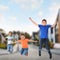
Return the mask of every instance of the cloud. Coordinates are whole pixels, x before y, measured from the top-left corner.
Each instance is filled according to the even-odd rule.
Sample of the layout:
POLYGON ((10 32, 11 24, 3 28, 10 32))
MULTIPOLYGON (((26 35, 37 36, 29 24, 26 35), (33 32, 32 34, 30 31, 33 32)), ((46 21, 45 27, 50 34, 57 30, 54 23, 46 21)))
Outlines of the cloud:
POLYGON ((42 17, 43 16, 43 12, 41 11, 38 12, 38 17, 42 17))
POLYGON ((60 8, 60 4, 56 2, 52 2, 51 6, 49 8, 50 15, 49 20, 50 18, 50 23, 51 23, 55 22, 55 21, 57 17, 58 11, 60 8), (51 22, 51 21, 52 21, 53 22, 51 22))
POLYGON ((0 22, 2 22, 6 19, 5 18, 1 13, 0 15, 0 22))
POLYGON ((49 9, 51 12, 57 12, 58 10, 59 8, 60 10, 60 4, 59 4, 55 2, 55 3, 52 4, 49 9))
POLYGON ((60 0, 51 0, 54 2, 60 3, 60 0))
POLYGON ((43 0, 31 0, 31 6, 34 10, 34 8, 39 8, 43 2, 43 0))
POLYGON ((44 0, 9 0, 13 3, 19 4, 22 8, 27 9, 25 8, 30 9, 28 8, 33 9, 40 8, 40 7, 44 0))
POLYGON ((8 10, 8 6, 0 5, 0 10, 4 10, 2 11, 8 10))
POLYGON ((34 25, 27 25, 25 28, 24 25, 22 27, 20 26, 19 28, 20 28, 20 31, 22 31, 22 32, 28 32, 29 34, 32 34, 32 32, 35 32, 38 31, 40 29, 34 25), (20 27, 21 27, 21 28, 20 27), (34 27, 34 28, 33 27, 34 27))
POLYGON ((11 16, 10 18, 9 16, 9 19, 15 21, 13 20, 17 20, 17 18, 15 16, 11 16))

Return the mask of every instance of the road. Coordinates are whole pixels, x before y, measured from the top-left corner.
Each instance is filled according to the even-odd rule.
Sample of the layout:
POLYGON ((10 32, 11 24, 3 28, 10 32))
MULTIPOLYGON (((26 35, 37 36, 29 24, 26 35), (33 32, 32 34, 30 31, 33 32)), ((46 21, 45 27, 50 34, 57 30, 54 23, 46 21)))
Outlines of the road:
POLYGON ((56 54, 53 53, 53 58, 51 59, 49 59, 49 55, 48 55, 47 51, 43 51, 42 49, 42 56, 38 56, 38 47, 37 47, 33 45, 29 45, 29 55, 27 56, 21 56, 19 52, 14 53, 10 54, 7 53, 7 50, 0 49, 0 60, 60 60, 60 55, 56 54))

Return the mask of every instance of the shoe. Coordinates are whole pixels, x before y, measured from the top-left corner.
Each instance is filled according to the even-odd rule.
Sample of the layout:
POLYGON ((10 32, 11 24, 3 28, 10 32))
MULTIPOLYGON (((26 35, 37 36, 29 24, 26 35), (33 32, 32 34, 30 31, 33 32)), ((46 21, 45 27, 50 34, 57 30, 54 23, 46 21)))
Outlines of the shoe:
POLYGON ((41 52, 39 50, 39 56, 41 56, 41 52))
POLYGON ((41 56, 40 52, 39 55, 40 56, 41 56))
POLYGON ((52 53, 50 51, 48 52, 50 57, 48 58, 52 59, 52 53))
POLYGON ((51 53, 49 58, 52 59, 52 55, 51 53))

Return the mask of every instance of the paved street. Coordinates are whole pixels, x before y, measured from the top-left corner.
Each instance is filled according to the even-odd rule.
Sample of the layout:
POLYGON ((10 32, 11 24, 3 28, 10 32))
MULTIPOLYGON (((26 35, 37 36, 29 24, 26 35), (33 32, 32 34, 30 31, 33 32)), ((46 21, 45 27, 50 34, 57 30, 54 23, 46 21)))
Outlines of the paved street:
MULTIPOLYGON (((29 45, 29 56, 21 56, 19 52, 11 54, 8 54, 7 50, 0 49, 0 60, 49 60, 51 59, 49 59, 49 57, 48 53, 44 50, 42 50, 42 56, 38 56, 38 47, 31 45, 29 45)), ((53 53, 53 58, 51 60, 55 60, 60 60, 60 55, 58 54, 53 53)))

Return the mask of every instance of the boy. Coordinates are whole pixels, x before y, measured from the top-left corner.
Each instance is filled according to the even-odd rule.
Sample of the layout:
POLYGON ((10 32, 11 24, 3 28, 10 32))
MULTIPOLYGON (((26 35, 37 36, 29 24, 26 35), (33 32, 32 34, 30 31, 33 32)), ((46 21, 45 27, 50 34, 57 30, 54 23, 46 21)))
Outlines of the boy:
POLYGON ((12 45, 13 41, 13 38, 11 30, 6 38, 7 38, 7 48, 8 52, 12 53, 13 51, 13 43, 12 45))
POLYGON ((39 52, 39 56, 41 56, 41 52, 43 43, 44 43, 46 48, 48 51, 50 57, 49 57, 51 60, 52 56, 52 52, 51 54, 50 49, 48 45, 49 40, 48 39, 48 31, 49 27, 54 27, 56 25, 56 21, 54 25, 47 25, 47 21, 44 19, 42 20, 42 24, 37 24, 35 21, 34 22, 30 16, 29 20, 34 24, 40 28, 39 35, 40 41, 39 52))
POLYGON ((22 44, 21 55, 25 55, 28 56, 28 42, 38 42, 36 41, 35 41, 27 39, 26 38, 24 34, 21 34, 20 38, 22 38, 14 43, 18 42, 22 44))

